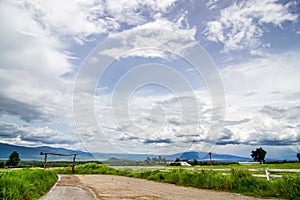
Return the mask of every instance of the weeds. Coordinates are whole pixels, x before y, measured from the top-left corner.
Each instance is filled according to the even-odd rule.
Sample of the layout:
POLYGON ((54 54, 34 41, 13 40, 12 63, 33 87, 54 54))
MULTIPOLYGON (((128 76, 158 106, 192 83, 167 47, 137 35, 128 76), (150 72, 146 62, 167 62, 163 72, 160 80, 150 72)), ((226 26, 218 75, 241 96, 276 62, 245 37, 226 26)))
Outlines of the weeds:
MULTIPOLYGON (((153 171, 141 170, 134 170, 129 168, 121 170, 114 169, 102 164, 90 163, 78 166, 74 169, 76 174, 103 174, 118 175, 130 177, 139 178, 155 181, 185 186, 207 189, 232 192, 261 197, 276 197, 292 199, 299 199, 300 195, 300 176, 285 176, 280 179, 275 179, 268 181, 262 178, 254 178, 249 172, 242 170, 234 169, 225 176, 219 172, 205 170, 199 171, 180 170, 176 169, 169 171, 161 171, 157 170, 153 171)), ((57 179, 56 174, 72 174, 71 166, 64 168, 58 168, 50 170, 34 169, 27 169, 0 173, 0 199, 36 199, 47 192, 57 179)))
POLYGON ((54 184, 56 182, 57 178, 56 174, 52 171, 48 170, 36 169, 24 169, 22 170, 18 170, 7 172, 0 173, 0 199, 7 200, 24 200, 37 199, 41 196, 45 194, 54 184))

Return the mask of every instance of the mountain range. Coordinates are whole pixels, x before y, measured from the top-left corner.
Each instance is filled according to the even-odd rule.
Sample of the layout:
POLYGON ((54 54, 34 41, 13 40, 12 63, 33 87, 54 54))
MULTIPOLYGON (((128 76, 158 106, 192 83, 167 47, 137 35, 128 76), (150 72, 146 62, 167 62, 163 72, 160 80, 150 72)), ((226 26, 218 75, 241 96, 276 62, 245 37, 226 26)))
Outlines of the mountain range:
MULTIPOLYGON (((17 151, 19 153, 21 160, 43 160, 44 156, 40 155, 40 152, 47 152, 63 154, 77 154, 77 160, 85 161, 92 160, 106 160, 113 157, 118 159, 125 160, 140 160, 138 161, 144 160, 148 157, 158 157, 158 155, 148 154, 128 154, 106 153, 94 153, 92 154, 88 152, 75 150, 71 150, 63 148, 56 148, 45 146, 33 147, 19 146, 2 143, 0 143, 0 160, 6 160, 13 151, 17 151)), ((191 151, 192 152, 186 152, 168 155, 160 155, 168 160, 174 160, 178 158, 182 160, 195 160, 209 161, 209 156, 207 153, 203 153, 191 151)), ((225 154, 213 154, 213 160, 222 161, 248 161, 252 159, 250 158, 237 156, 225 154)), ((65 157, 53 156, 49 155, 49 160, 70 160, 65 157)))

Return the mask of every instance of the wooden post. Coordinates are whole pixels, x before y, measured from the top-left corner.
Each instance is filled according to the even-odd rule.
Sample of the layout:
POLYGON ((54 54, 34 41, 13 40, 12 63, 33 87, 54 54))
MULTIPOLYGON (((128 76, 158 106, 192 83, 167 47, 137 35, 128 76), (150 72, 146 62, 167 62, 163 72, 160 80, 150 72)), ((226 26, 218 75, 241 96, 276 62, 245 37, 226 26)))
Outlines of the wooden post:
POLYGON ((75 171, 75 164, 76 154, 74 154, 73 157, 72 169, 72 173, 76 172, 75 171))
POLYGON ((40 152, 40 155, 45 155, 44 162, 44 168, 47 168, 47 155, 50 154, 48 155, 63 156, 73 156, 72 169, 73 174, 75 171, 75 165, 76 155, 78 154, 62 154, 47 152, 48 153, 40 152))
POLYGON ((212 152, 209 152, 210 158, 210 166, 212 166, 212 152))
POLYGON ((46 169, 47 165, 47 153, 43 154, 45 155, 44 162, 44 169, 46 169))

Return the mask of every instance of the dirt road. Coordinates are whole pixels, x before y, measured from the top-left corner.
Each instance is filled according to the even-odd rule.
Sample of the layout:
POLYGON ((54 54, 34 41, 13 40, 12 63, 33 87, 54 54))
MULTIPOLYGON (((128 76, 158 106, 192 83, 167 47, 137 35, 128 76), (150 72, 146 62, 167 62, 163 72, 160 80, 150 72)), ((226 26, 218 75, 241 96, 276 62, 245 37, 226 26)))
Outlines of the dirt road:
POLYGON ((118 176, 104 175, 60 175, 59 180, 55 185, 48 193, 39 200, 54 200, 59 199, 76 200, 83 199, 87 200, 98 199, 135 199, 139 200, 152 199, 193 199, 197 200, 201 199, 222 200, 235 199, 244 200, 259 199, 257 198, 249 197, 237 194, 198 189, 194 188, 181 187, 170 184, 159 183, 145 180, 118 176))

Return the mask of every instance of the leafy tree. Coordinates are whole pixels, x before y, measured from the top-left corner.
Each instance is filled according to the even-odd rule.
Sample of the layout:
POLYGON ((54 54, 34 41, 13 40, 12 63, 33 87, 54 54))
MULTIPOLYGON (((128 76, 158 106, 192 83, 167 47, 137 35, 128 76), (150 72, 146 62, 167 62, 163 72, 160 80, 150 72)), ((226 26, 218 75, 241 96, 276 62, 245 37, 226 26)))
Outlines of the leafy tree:
POLYGON ((14 151, 15 152, 12 152, 10 156, 9 157, 9 158, 6 163, 6 166, 17 166, 19 162, 20 161, 18 152, 14 151))
POLYGON ((146 157, 146 160, 145 161, 147 165, 150 165, 152 160, 150 157, 146 157))
POLYGON ((297 157, 300 163, 300 153, 297 153, 297 157))
POLYGON ((0 162, 0 168, 4 168, 5 165, 4 162, 0 162))
POLYGON ((261 148, 258 148, 254 151, 251 152, 251 156, 254 160, 255 161, 262 163, 260 164, 265 163, 265 155, 268 153, 260 147, 261 148))

